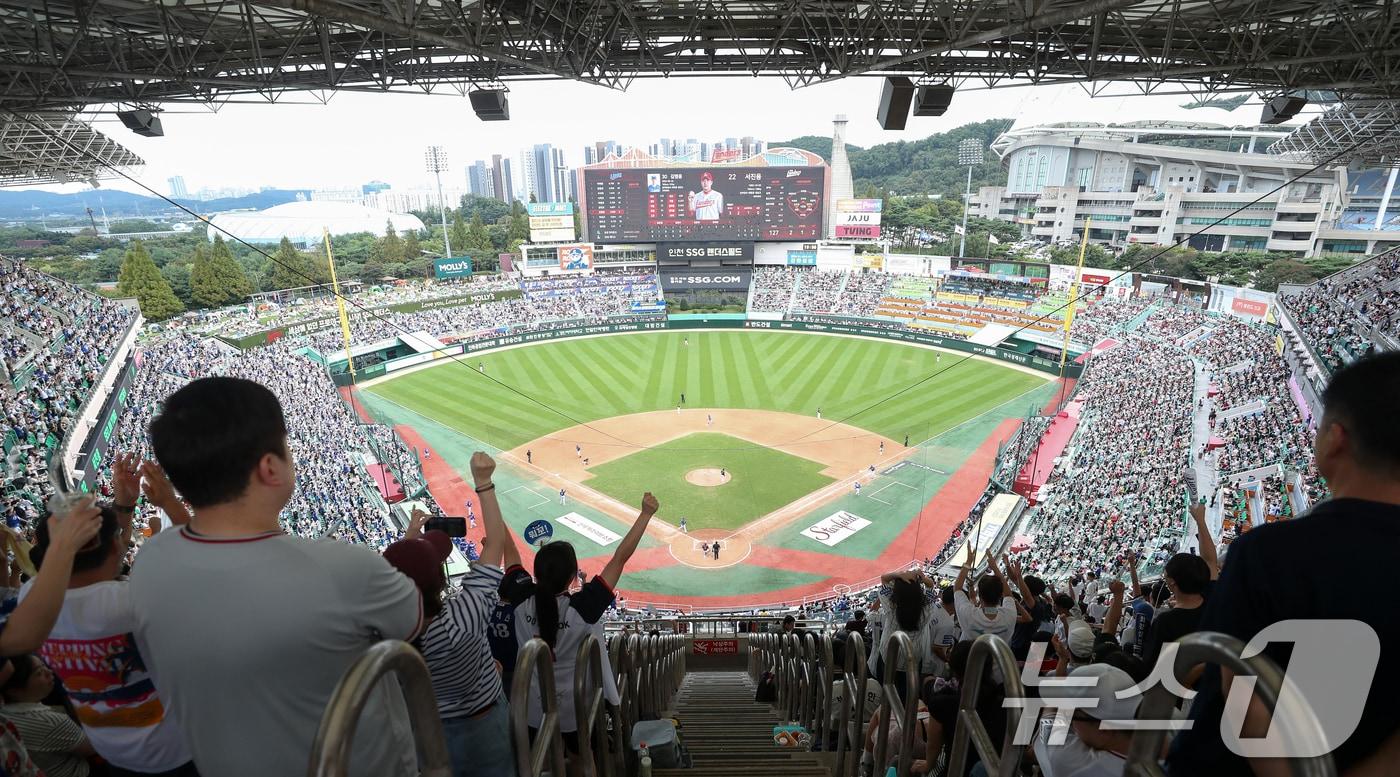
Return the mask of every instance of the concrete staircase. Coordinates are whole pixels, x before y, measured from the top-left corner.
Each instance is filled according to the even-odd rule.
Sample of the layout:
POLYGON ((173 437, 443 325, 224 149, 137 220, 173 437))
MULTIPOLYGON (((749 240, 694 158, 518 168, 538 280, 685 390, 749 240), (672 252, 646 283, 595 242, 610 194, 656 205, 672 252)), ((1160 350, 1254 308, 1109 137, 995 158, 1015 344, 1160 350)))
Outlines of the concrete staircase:
POLYGON ((682 739, 694 759, 693 769, 653 770, 654 777, 735 777, 830 777, 830 772, 820 754, 781 749, 772 742, 772 727, 781 723, 778 716, 768 704, 754 702, 755 687, 745 672, 692 672, 687 675, 675 701, 676 718, 680 721, 682 739))

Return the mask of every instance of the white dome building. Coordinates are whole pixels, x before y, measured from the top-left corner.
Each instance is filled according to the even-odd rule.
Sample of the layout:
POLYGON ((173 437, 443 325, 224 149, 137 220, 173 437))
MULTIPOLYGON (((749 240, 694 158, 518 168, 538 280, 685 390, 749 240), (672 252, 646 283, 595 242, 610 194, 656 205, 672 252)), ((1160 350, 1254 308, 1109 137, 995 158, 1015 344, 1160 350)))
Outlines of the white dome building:
POLYGON ((250 243, 258 244, 279 243, 285 235, 293 244, 302 245, 321 243, 324 230, 328 229, 333 236, 366 232, 381 235, 385 232, 387 223, 392 223, 397 233, 425 230, 424 224, 418 217, 408 214, 393 213, 356 204, 324 201, 298 201, 272 207, 262 211, 222 213, 211 218, 208 239, 212 242, 216 234, 232 235, 250 243))

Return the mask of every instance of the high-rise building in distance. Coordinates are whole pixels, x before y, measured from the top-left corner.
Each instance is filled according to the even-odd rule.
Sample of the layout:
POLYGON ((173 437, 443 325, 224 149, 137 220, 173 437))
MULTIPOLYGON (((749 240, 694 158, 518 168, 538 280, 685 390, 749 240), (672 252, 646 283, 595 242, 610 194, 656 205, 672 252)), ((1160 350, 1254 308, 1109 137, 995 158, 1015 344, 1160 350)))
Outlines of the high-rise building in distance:
POLYGON ((468 189, 471 194, 481 197, 495 197, 495 188, 493 178, 493 166, 482 160, 478 160, 467 168, 468 189))
POLYGON ((189 198, 189 193, 184 178, 181 176, 174 176, 168 179, 171 198, 189 198))

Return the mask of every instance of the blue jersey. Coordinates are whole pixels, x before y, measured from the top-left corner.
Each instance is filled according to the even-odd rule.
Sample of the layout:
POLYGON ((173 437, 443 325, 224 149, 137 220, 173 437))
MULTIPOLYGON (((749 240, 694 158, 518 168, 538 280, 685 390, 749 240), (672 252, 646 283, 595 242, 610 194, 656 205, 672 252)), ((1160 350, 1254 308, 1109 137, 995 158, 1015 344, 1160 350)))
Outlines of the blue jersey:
MULTIPOLYGON (((510 693, 510 678, 512 677, 519 649, 515 628, 515 614, 516 606, 503 597, 498 600, 489 617, 487 633, 488 642, 493 656, 501 665, 506 693, 510 693)), ((523 567, 517 565, 507 570, 502 579, 502 588, 511 580, 522 580, 529 581, 530 577, 523 567)))

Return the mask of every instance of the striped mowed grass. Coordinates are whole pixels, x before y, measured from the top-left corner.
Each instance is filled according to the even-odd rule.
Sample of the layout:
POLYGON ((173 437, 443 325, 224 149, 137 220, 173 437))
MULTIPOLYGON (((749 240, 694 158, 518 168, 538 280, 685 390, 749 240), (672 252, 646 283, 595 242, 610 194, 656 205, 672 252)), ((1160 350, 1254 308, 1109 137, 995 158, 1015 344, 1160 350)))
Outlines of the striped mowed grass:
POLYGON ((510 449, 560 429, 602 418, 675 408, 684 394, 686 408, 746 408, 814 415, 820 410, 822 417, 916 444, 1046 382, 1046 378, 981 360, 944 352, 940 363, 934 350, 878 340, 786 332, 689 332, 644 333, 558 341, 464 358, 377 384, 367 390, 502 449, 510 449))

